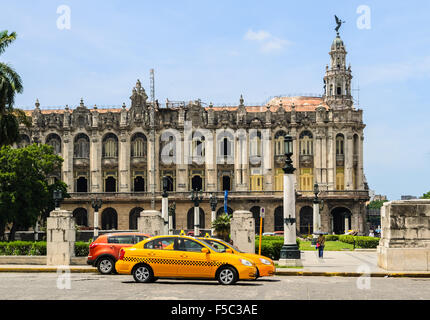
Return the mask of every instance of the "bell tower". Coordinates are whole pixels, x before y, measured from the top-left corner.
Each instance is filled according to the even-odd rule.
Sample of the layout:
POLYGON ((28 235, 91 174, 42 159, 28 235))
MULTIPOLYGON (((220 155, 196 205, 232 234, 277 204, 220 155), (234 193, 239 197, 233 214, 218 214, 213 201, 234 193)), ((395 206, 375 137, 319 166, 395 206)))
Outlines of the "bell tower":
POLYGON ((336 110, 352 108, 353 102, 351 94, 351 80, 352 78, 350 65, 346 68, 346 56, 347 52, 345 48, 343 40, 341 39, 337 27, 336 30, 336 38, 332 41, 331 49, 329 53, 330 57, 330 66, 326 65, 326 72, 324 78, 324 93, 323 98, 329 107, 336 110))

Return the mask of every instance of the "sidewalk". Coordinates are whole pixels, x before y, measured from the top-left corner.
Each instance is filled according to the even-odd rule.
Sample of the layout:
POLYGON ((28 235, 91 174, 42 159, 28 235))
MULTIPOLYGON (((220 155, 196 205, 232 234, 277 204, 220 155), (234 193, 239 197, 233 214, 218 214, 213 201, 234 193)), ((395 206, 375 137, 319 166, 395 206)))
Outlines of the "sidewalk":
MULTIPOLYGON (((377 255, 376 250, 362 251, 325 251, 323 260, 318 258, 318 250, 313 251, 301 251, 301 256, 303 268, 285 268, 279 267, 275 270, 277 275, 294 276, 334 276, 357 277, 365 275, 372 277, 430 277, 430 271, 388 271, 377 266, 377 255)), ((276 265, 279 262, 275 261, 276 265)))

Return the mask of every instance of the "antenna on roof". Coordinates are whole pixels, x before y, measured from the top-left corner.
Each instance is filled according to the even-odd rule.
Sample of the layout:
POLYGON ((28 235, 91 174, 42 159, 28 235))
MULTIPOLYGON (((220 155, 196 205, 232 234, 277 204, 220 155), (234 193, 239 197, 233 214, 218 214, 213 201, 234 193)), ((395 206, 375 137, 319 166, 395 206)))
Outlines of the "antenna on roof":
POLYGON ((154 73, 154 69, 150 69, 150 96, 151 102, 155 103, 155 86, 154 73))

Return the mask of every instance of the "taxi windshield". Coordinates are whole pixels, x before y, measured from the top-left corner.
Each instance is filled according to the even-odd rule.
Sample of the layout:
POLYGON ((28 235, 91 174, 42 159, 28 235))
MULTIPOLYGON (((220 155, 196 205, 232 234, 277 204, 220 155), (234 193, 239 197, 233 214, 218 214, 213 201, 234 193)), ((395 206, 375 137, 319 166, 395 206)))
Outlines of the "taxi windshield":
POLYGON ((240 250, 235 246, 224 241, 219 239, 215 240, 209 239, 205 239, 201 241, 203 241, 213 247, 216 251, 221 252, 225 252, 227 248, 228 249, 232 249, 240 253, 244 253, 244 252, 240 250))

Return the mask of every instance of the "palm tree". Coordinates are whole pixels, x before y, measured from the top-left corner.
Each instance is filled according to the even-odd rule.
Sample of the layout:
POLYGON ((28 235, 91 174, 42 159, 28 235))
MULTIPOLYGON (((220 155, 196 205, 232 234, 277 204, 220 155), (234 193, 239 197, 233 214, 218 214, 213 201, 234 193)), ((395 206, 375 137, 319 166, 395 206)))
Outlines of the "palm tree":
MULTIPOLYGON (((24 92, 21 78, 9 64, 0 62, 0 147, 4 145, 9 145, 19 141, 20 138, 19 133, 19 123, 23 123, 27 126, 30 126, 30 122, 23 110, 13 108, 15 100, 15 94, 24 92)), ((0 54, 2 54, 6 49, 16 38, 16 32, 8 33, 7 29, 3 31, 0 31, 0 54)))
POLYGON ((227 242, 229 241, 230 235, 231 216, 227 214, 223 214, 218 217, 214 221, 212 225, 217 236, 221 238, 223 240, 227 242))

